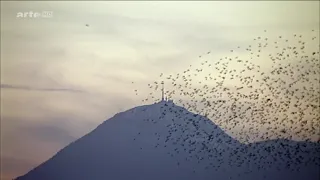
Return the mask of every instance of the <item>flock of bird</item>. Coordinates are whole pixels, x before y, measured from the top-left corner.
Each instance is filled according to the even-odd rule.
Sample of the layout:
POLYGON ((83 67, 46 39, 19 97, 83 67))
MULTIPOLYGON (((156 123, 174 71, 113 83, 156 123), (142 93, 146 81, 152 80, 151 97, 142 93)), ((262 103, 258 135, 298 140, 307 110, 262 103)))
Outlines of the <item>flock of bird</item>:
MULTIPOLYGON (((319 41, 316 36, 304 40, 302 35, 292 35, 291 42, 283 36, 279 36, 276 41, 271 42, 267 37, 258 37, 254 39, 254 43, 242 49, 246 53, 243 58, 239 54, 233 55, 237 50, 230 50, 231 55, 216 60, 205 57, 211 55, 210 51, 199 57, 199 65, 193 65, 179 73, 165 77, 162 72, 159 77, 165 79, 148 84, 149 88, 153 90, 143 102, 152 102, 161 105, 159 118, 145 117, 144 121, 155 124, 160 123, 166 125, 167 133, 155 132, 157 141, 154 147, 158 148, 177 147, 169 150, 168 155, 174 157, 180 154, 186 153, 185 161, 191 161, 195 163, 204 163, 205 169, 213 169, 220 170, 224 167, 243 167, 251 163, 251 169, 246 169, 247 173, 263 169, 276 168, 281 171, 280 166, 293 171, 298 171, 299 164, 312 162, 320 166, 319 157, 314 154, 320 153, 320 148, 317 142, 315 146, 297 143, 291 144, 286 141, 292 139, 299 138, 306 143, 313 141, 320 142, 320 70, 319 47, 308 47, 312 41, 319 41), (165 94, 167 99, 172 101, 162 101, 158 97, 165 84, 166 89, 165 94), (256 143, 246 145, 240 142, 248 143, 250 140, 267 142, 262 144, 256 143), (224 131, 231 132, 236 138, 229 137, 224 131), (271 146, 265 145, 273 139, 276 139, 271 146), (163 122, 168 118, 171 122, 163 122)), ((178 160, 177 167, 182 163, 178 160)), ((134 90, 137 95, 139 90, 134 90)))
MULTIPOLYGON (((150 137, 155 135, 154 147, 166 152, 170 157, 177 160, 178 167, 186 163, 191 163, 195 167, 199 166, 210 172, 219 171, 232 168, 239 169, 236 178, 245 177, 246 174, 257 172, 262 172, 269 169, 276 169, 279 173, 285 168, 292 172, 299 172, 302 166, 310 163, 320 167, 320 148, 319 144, 308 144, 280 139, 264 143, 256 143, 247 145, 243 144, 229 136, 219 127, 206 117, 197 114, 193 114, 183 107, 177 106, 172 102, 168 101, 156 103, 155 109, 160 109, 159 113, 147 107, 143 107, 140 112, 138 109, 136 112, 141 114, 135 114, 134 117, 143 117, 143 121, 156 125, 154 127, 148 126, 148 128, 153 129, 152 134, 145 133, 143 129, 133 137, 133 141, 139 141, 140 136, 150 137)), ((199 169, 194 168, 192 173, 198 173, 199 169)), ((144 146, 139 149, 143 150, 144 146)), ((265 178, 269 177, 266 174, 265 178)))
MULTIPOLYGON (((290 37, 279 36, 274 40, 262 36, 254 39, 252 44, 242 48, 238 46, 236 50, 230 50, 229 56, 210 60, 210 55, 211 51, 199 56, 199 65, 193 65, 179 73, 165 77, 162 72, 159 77, 163 79, 147 85, 152 91, 142 102, 158 102, 163 83, 166 89, 165 94, 167 98, 184 107, 190 111, 207 117, 224 129, 236 137, 241 137, 241 141, 246 142, 279 138, 320 141, 320 105, 320 87, 319 83, 320 77, 319 45, 315 48, 312 42, 318 44, 319 40, 316 35, 307 39, 300 35, 295 34, 290 37), (242 54, 237 53, 238 49, 242 54)), ((138 95, 138 89, 134 92, 138 95)))

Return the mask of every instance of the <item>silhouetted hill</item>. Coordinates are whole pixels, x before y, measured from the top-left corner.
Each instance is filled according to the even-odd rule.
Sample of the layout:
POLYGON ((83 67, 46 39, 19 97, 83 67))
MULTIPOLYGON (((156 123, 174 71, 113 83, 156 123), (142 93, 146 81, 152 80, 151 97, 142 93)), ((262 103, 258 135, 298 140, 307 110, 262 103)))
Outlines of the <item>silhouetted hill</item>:
POLYGON ((177 106, 172 102, 160 102, 155 104, 137 107, 117 114, 97 127, 95 130, 67 146, 50 159, 23 176, 17 178, 16 180, 103 180, 107 179, 114 180, 210 180, 242 179, 251 180, 268 179, 272 180, 281 179, 303 179, 314 180, 319 179, 319 166, 320 148, 319 143, 305 142, 298 142, 282 139, 254 143, 247 145, 242 144, 228 135, 210 120, 202 116, 188 112, 185 108, 177 106))

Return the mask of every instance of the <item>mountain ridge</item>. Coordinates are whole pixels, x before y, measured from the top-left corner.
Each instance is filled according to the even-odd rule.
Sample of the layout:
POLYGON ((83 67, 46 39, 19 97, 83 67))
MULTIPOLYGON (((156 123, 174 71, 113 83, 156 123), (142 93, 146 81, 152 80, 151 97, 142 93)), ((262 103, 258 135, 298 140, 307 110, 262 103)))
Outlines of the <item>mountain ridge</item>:
POLYGON ((206 117, 192 113, 183 107, 177 106, 171 101, 162 101, 151 105, 139 106, 116 114, 99 125, 94 130, 73 142, 58 152, 51 158, 23 176, 17 177, 16 180, 42 179, 52 180, 57 179, 103 179, 107 178, 116 179, 176 179, 210 179, 214 177, 221 179, 231 178, 242 179, 251 179, 278 178, 268 175, 267 171, 276 172, 277 168, 268 166, 276 164, 281 171, 289 166, 278 161, 286 162, 290 159, 297 158, 289 161, 293 167, 285 171, 282 176, 299 179, 301 173, 305 177, 308 171, 310 179, 317 177, 317 167, 319 167, 319 161, 320 143, 299 142, 283 139, 251 143, 246 145, 231 137, 218 126, 206 117), (300 162, 304 162, 307 167, 312 169, 310 173, 300 162), (125 172, 119 173, 122 168, 125 172), (88 168, 83 164, 89 164, 88 168), (255 165, 260 163, 263 165, 255 165))

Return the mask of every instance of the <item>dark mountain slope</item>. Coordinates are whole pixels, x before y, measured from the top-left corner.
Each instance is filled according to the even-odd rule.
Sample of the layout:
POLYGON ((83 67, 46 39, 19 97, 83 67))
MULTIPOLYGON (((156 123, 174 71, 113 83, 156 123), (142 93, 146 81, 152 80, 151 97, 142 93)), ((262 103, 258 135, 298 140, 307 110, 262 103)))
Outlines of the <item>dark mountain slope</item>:
POLYGON ((90 133, 67 146, 50 159, 25 175, 17 178, 17 180, 68 180, 72 179, 83 180, 105 179, 120 180, 144 180, 148 179, 157 180, 209 180, 242 179, 247 180, 270 179, 319 179, 319 159, 320 147, 318 143, 302 142, 295 142, 287 140, 276 140, 245 145, 232 138, 211 121, 204 117, 189 112, 185 109, 170 102, 161 102, 151 105, 138 107, 118 114, 103 123, 90 133))

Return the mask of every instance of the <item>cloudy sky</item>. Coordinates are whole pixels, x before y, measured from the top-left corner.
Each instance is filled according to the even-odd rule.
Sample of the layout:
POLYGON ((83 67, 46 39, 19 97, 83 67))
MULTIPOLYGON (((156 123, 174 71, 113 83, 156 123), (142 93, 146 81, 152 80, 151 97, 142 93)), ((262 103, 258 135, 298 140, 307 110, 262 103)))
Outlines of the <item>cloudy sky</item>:
POLYGON ((159 80, 159 73, 170 74, 176 73, 197 62, 197 57, 209 51, 213 52, 212 59, 224 56, 237 46, 246 45, 266 30, 269 37, 297 33, 309 34, 312 28, 319 32, 319 1, 303 2, 294 1, 280 2, 181 2, 27 2, 19 2, 1 2, 1 147, 2 179, 6 180, 25 173, 50 157, 69 143, 89 132, 105 120, 117 113, 141 104, 142 94, 147 92, 146 84, 159 80), (17 17, 18 13, 52 11, 52 17, 17 17), (134 95, 133 89, 139 89, 139 96, 134 95))

